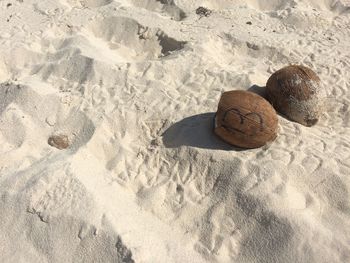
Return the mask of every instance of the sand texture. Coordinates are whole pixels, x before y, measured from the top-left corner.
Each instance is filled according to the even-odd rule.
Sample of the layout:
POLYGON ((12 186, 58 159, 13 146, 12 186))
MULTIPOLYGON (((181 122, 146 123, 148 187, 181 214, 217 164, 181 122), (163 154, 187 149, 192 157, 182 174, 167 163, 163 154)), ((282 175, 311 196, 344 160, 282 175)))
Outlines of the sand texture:
POLYGON ((350 262, 350 0, 119 0, 1 0, 0 5, 0 263, 85 262, 167 263, 226 262, 288 263, 302 262, 329 263, 350 262), (274 142, 259 149, 243 150, 229 146, 213 134, 213 119, 221 93, 231 90, 249 90, 264 95, 266 82, 273 72, 290 64, 300 64, 310 67, 320 77, 325 97, 325 112, 315 126, 309 128, 280 116, 278 136, 274 142), (201 6, 212 12, 195 11, 201 6))

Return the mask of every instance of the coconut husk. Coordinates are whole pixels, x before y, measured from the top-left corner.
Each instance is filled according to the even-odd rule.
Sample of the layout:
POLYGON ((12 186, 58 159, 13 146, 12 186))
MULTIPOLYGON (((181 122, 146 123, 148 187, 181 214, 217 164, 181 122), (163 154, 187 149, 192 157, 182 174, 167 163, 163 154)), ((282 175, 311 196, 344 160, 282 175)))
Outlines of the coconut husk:
POLYGON ((266 84, 268 100, 278 112, 285 115, 290 119, 304 125, 309 126, 316 124, 322 111, 320 80, 316 73, 309 68, 304 66, 293 65, 282 68, 271 75, 266 84))
POLYGON ((276 113, 272 106, 262 97, 254 93, 246 91, 230 91, 222 94, 218 107, 215 119, 215 133, 222 139, 230 144, 243 148, 258 148, 275 139, 277 135, 278 118, 276 113))

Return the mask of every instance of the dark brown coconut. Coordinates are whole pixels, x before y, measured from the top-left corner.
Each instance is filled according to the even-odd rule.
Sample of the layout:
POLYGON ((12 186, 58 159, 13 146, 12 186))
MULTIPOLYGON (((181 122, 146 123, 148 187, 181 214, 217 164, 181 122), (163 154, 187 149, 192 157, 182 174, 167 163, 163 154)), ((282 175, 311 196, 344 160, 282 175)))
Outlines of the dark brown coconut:
POLYGON ((302 66, 292 65, 283 68, 275 72, 268 80, 266 86, 268 99, 275 109, 279 112, 285 115, 290 119, 306 126, 311 126, 317 123, 321 113, 321 98, 320 79, 312 69, 302 66))
POLYGON ((269 142, 274 140, 277 136, 278 119, 275 111, 271 105, 262 97, 254 93, 246 91, 230 91, 222 94, 218 107, 215 119, 215 133, 225 141, 233 145, 243 148, 257 148, 262 146, 269 142))

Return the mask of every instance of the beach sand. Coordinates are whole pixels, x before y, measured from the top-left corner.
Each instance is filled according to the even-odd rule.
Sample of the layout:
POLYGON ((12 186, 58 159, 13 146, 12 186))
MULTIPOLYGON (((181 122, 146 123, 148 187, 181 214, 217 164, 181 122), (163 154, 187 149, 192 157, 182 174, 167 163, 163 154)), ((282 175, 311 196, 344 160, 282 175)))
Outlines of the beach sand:
POLYGON ((344 0, 245 0, 234 1, 228 0, 46 0, 8 0, 0 2, 0 262, 32 263, 47 262, 183 262, 326 262, 350 262, 350 36, 350 1, 344 0), (213 118, 221 93, 231 90, 249 90, 264 95, 264 85, 273 72, 290 64, 300 64, 310 67, 319 75, 326 95, 325 112, 317 125, 306 127, 280 116, 278 137, 273 143, 259 149, 243 150, 227 145, 213 134, 213 118), (204 7, 212 12, 196 12, 198 7, 204 7))

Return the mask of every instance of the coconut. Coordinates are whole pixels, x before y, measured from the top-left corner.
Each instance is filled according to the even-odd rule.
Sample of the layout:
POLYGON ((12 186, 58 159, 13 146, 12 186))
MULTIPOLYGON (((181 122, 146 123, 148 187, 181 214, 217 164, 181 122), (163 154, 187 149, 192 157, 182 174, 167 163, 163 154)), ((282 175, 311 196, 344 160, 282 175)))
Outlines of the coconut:
POLYGON ((314 71, 307 67, 295 65, 291 65, 283 68, 277 71, 271 75, 266 84, 268 100, 278 112, 286 116, 290 119, 306 126, 311 126, 317 123, 322 113, 323 99, 323 92, 320 83, 320 79, 314 71))
POLYGON ((218 109, 215 118, 215 133, 221 138, 228 143, 243 148, 258 148, 272 141, 277 137, 278 117, 273 107, 262 97, 254 93, 246 91, 242 91, 236 90, 223 93, 219 102, 218 109))

